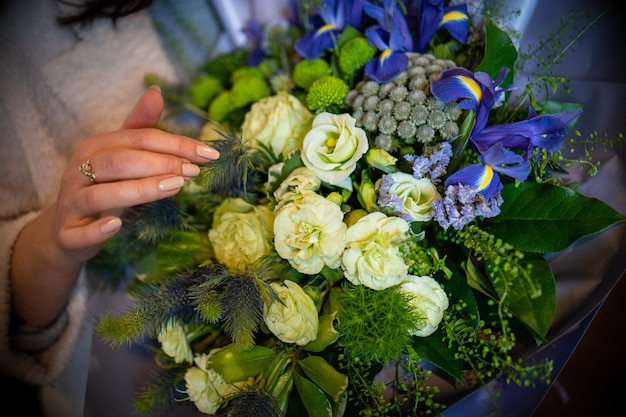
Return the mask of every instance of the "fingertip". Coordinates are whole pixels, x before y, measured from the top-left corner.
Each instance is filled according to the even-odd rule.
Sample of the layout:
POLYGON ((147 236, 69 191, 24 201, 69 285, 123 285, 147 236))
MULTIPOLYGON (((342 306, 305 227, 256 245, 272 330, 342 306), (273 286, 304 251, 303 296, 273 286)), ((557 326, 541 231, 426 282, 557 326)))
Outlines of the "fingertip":
POLYGON ((153 84, 149 86, 147 90, 151 90, 156 91, 161 94, 162 92, 160 86, 156 85, 157 84, 153 84))
POLYGON ((202 157, 209 160, 215 160, 219 158, 220 156, 220 152, 215 149, 211 147, 204 144, 199 144, 196 149, 197 154, 202 157))
POLYGON ((152 128, 157 126, 164 108, 164 99, 161 93, 160 87, 156 85, 151 85, 143 94, 133 108, 122 127, 126 129, 152 128))
POLYGON ((116 232, 121 228, 122 224, 122 220, 118 217, 114 217, 103 223, 100 227, 100 232, 105 235, 107 235, 112 234, 116 232))

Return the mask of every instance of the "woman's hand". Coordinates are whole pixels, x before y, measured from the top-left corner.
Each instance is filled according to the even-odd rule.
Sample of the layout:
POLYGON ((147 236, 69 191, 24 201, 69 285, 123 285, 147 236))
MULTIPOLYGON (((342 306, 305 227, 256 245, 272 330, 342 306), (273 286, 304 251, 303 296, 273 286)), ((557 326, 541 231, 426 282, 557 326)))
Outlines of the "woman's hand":
POLYGON ((34 326, 44 326, 53 321, 63 308, 85 262, 98 253, 105 241, 117 233, 123 225, 120 216, 125 208, 162 199, 176 194, 186 182, 199 173, 199 166, 219 157, 219 153, 201 142, 184 136, 170 134, 156 128, 164 107, 163 99, 158 88, 151 87, 143 94, 120 130, 87 138, 79 142, 62 177, 56 203, 27 225, 19 236, 13 253, 11 275, 14 310, 25 323, 34 326))

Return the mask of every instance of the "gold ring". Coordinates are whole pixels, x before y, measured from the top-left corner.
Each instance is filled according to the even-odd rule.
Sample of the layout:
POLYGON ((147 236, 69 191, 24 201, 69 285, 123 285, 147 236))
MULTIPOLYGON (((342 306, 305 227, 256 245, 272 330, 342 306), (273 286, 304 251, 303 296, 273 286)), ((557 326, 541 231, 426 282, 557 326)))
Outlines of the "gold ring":
POLYGON ((86 162, 82 163, 78 168, 79 171, 93 183, 95 183, 97 177, 94 171, 93 172, 93 167, 91 164, 91 158, 89 158, 86 162))

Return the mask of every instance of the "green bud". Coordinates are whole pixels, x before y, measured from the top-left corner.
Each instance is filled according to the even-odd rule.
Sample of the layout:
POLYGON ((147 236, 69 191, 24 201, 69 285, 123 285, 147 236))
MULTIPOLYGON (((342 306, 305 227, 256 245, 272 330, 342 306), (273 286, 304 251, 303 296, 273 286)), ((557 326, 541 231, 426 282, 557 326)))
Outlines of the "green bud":
POLYGON ((397 158, 394 157, 386 151, 378 148, 374 148, 369 150, 366 155, 366 160, 369 165, 373 167, 381 170, 387 173, 391 173, 397 171, 395 164, 397 162, 397 158))
POLYGON ((378 207, 376 203, 378 196, 373 182, 369 176, 366 170, 361 171, 361 184, 354 184, 357 192, 357 198, 362 207, 369 212, 378 211, 378 207))
POLYGON ((331 192, 326 198, 330 201, 336 203, 340 207, 343 202, 343 196, 338 192, 331 192))

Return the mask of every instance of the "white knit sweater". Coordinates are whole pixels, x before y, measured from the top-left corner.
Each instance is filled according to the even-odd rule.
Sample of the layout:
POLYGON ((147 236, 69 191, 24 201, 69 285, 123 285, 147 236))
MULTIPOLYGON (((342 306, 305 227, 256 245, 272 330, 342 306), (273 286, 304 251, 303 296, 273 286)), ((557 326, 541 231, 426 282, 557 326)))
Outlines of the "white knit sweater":
POLYGON ((0 16, 0 132, 2 150, 0 157, 0 366, 1 371, 37 385, 53 382, 66 366, 82 334, 89 335, 88 327, 84 328, 87 296, 84 276, 80 279, 65 315, 47 330, 23 335, 28 337, 11 338, 9 331, 11 305, 8 272, 13 244, 22 227, 55 198, 58 182, 76 141, 95 134, 118 129, 143 91, 143 76, 150 71, 173 80, 176 75, 162 48, 147 10, 119 20, 115 29, 109 21, 96 21, 91 27, 62 28, 56 25, 55 18, 60 13, 59 6, 54 0, 4 1, 0 16), (46 347, 34 354, 15 348, 15 343, 21 341, 24 349, 46 347))

